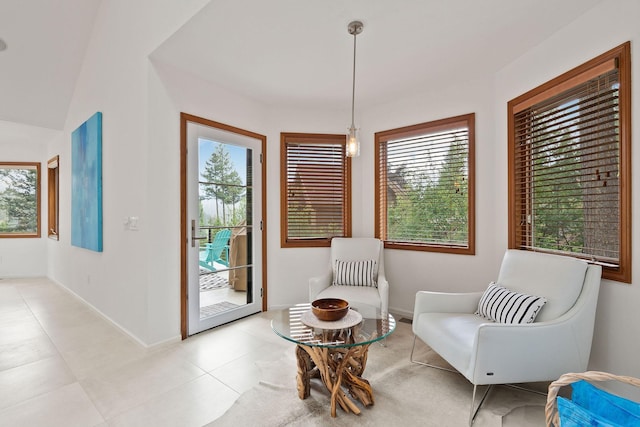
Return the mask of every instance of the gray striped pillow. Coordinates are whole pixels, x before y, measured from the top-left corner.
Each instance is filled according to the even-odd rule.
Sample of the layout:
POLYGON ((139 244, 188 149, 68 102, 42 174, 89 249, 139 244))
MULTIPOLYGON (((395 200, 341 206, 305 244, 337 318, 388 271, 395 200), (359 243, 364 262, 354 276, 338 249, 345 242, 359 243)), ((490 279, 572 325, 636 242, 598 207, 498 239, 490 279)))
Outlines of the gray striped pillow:
POLYGON ((377 285, 374 274, 375 275, 376 261, 374 260, 350 261, 336 260, 335 263, 333 285, 369 286, 377 287, 377 285))
POLYGON ((491 282, 479 301, 478 308, 475 314, 490 320, 501 323, 514 324, 533 323, 540 310, 547 301, 545 297, 533 296, 514 292, 508 289, 491 282))

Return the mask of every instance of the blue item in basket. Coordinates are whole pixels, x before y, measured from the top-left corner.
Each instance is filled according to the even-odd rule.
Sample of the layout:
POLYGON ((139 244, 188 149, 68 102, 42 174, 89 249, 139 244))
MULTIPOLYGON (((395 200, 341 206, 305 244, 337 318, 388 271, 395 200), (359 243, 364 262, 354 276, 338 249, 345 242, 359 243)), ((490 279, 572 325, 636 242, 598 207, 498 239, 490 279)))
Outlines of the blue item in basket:
POLYGON ((560 427, 583 427, 587 426, 594 427, 624 427, 624 426, 607 420, 576 404, 572 401, 561 397, 557 397, 556 401, 560 423, 560 427))
POLYGON ((640 404, 630 400, 617 396, 598 388, 586 381, 582 380, 572 384, 572 401, 583 408, 597 415, 618 425, 627 426, 640 426, 640 404))

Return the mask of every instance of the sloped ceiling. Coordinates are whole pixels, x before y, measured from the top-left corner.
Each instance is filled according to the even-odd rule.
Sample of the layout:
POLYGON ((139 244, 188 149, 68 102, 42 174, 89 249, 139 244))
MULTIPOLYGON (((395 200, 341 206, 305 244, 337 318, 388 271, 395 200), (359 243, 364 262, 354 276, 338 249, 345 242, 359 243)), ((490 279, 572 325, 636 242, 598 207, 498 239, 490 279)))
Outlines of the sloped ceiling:
POLYGON ((93 23, 101 0, 0 0, 0 37, 7 43, 7 49, 0 53, 0 120, 53 129, 62 129, 74 88, 91 34, 93 23))
MULTIPOLYGON (((356 106, 380 104, 453 79, 463 79, 475 73, 497 70, 552 34, 595 5, 599 0, 244 0, 213 0, 151 55, 153 60, 171 64, 266 105, 349 109, 351 100, 353 37, 347 33, 348 22, 357 19, 364 22, 364 32, 358 36, 356 106)), ((8 43, 8 49, 0 53, 0 120, 56 129, 62 129, 101 0, 0 0, 0 37, 8 43)))

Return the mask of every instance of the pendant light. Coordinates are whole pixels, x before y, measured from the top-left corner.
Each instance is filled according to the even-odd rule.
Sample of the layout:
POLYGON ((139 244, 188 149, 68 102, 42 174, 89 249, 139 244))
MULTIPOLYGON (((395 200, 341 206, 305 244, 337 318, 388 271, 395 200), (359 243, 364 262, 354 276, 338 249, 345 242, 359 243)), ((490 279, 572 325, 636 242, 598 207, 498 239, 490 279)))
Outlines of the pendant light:
POLYGON ((346 148, 346 157, 357 157, 360 153, 360 144, 357 135, 357 130, 354 123, 355 101, 355 81, 356 59, 356 36, 363 31, 363 23, 359 21, 354 21, 348 24, 348 33, 353 35, 353 62, 352 107, 351 111, 352 113, 352 120, 347 139, 346 148))

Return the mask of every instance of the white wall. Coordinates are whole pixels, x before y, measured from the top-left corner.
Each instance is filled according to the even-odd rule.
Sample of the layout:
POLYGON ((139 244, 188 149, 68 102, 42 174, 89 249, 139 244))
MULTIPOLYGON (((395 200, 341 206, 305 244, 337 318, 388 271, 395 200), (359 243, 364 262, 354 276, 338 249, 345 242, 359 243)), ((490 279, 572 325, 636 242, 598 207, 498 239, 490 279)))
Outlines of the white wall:
MULTIPOLYGON (((267 177, 268 187, 268 301, 270 308, 284 307, 293 303, 308 300, 308 278, 321 273, 329 264, 329 248, 281 248, 280 203, 280 132, 293 132, 345 134, 350 123, 350 110, 336 111, 285 109, 270 108, 267 115, 268 161, 267 177)), ((356 175, 358 169, 354 165, 353 186, 353 216, 357 219, 361 210, 358 205, 359 184, 356 175)), ((359 221, 355 219, 353 234, 364 235, 359 230, 359 221)))
POLYGON ((7 162, 40 162, 41 238, 12 238, 0 239, 0 277, 33 277, 46 275, 47 267, 47 209, 47 164, 48 158, 46 148, 48 142, 57 136, 61 132, 50 129, 19 124, 11 122, 0 121, 0 161, 7 162))
MULTIPOLYGON (((635 1, 620 1, 610 0, 603 2, 541 44, 501 70, 495 77, 495 119, 497 134, 494 147, 499 186, 495 212, 497 223, 505 225, 496 228, 497 244, 505 244, 507 233, 507 189, 505 180, 507 163, 506 105, 509 100, 629 40, 632 42, 632 127, 632 147, 637 147, 639 142, 640 111, 637 107, 640 97, 640 64, 637 60, 640 56, 640 3, 635 1)), ((603 281, 599 299, 594 340, 589 368, 640 377, 640 365, 637 360, 640 349, 640 312, 637 307, 640 302, 640 259, 637 255, 640 224, 639 194, 640 184, 640 152, 634 148, 632 152, 633 200, 633 244, 635 248, 632 265, 633 283, 629 285, 607 281, 603 281)), ((549 349, 551 358, 554 349, 549 349)))
MULTIPOLYGON (((144 343, 155 343, 179 337, 179 249, 177 245, 178 223, 174 221, 179 211, 177 188, 178 144, 169 146, 153 132, 156 124, 150 122, 150 103, 162 99, 162 94, 150 93, 154 83, 151 77, 148 55, 205 4, 206 0, 173 1, 169 2, 110 0, 101 3, 62 135, 49 145, 49 153, 61 155, 61 170, 60 242, 49 245, 49 276, 81 297, 126 331, 144 343), (70 246, 70 133, 97 111, 103 112, 103 253, 98 253, 70 246), (123 225, 124 219, 130 216, 139 216, 139 231, 127 231, 123 225)), ((154 116, 161 126, 166 118, 154 116)))

